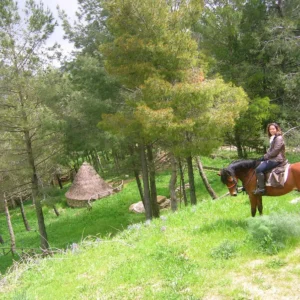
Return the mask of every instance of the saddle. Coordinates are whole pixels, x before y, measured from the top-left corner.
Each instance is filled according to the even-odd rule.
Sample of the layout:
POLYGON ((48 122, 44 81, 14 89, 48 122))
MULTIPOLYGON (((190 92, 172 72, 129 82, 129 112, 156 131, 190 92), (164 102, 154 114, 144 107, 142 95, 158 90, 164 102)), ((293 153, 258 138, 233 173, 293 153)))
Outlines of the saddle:
POLYGON ((265 174, 266 182, 266 186, 270 186, 279 188, 283 188, 285 183, 287 179, 289 167, 291 165, 288 163, 283 164, 285 165, 280 165, 265 174))

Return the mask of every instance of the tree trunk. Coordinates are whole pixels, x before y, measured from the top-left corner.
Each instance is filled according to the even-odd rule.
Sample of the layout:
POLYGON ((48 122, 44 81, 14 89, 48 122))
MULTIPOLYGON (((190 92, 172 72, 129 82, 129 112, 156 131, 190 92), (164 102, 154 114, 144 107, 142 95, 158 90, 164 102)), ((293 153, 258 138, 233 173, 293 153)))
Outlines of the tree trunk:
POLYGON ((31 231, 31 229, 28 222, 25 212, 23 203, 22 196, 19 197, 20 201, 20 208, 23 221, 25 228, 27 231, 31 231))
POLYGON ((55 205, 53 205, 53 209, 57 217, 60 216, 60 215, 55 205))
POLYGON ((120 175, 121 171, 120 173, 120 168, 119 159, 117 153, 113 152, 113 157, 114 161, 115 169, 116 170, 118 175, 120 175))
POLYGON ((179 159, 179 163, 180 177, 180 186, 182 193, 184 201, 185 206, 189 205, 188 204, 186 192, 185 183, 183 168, 182 166, 181 159, 179 159))
POLYGON ((243 158, 243 150, 242 145, 240 139, 239 133, 237 132, 236 131, 234 135, 235 137, 235 141, 237 150, 238 158, 243 158))
POLYGON ((70 175, 70 180, 72 184, 78 171, 78 168, 77 170, 75 164, 73 168, 74 169, 71 169, 69 173, 70 175))
POLYGON ((101 161, 96 149, 93 150, 93 151, 96 162, 96 163, 98 166, 99 171, 102 173, 104 172, 101 162, 101 161))
POLYGON ((17 205, 16 204, 15 199, 12 197, 11 196, 10 203, 12 208, 15 209, 17 205))
MULTIPOLYGON (((48 249, 49 245, 47 239, 47 235, 45 226, 43 213, 41 205, 40 200, 36 198, 38 191, 38 180, 35 162, 33 153, 32 142, 30 134, 29 129, 24 129, 24 141, 26 145, 28 163, 31 169, 32 175, 32 192, 33 202, 35 205, 36 213, 38 221, 40 238, 41 245, 42 249, 48 249)), ((24 100, 23 95, 20 88, 18 94, 22 109, 22 117, 25 127, 29 125, 26 112, 24 108, 24 100)), ((16 69, 18 72, 18 68, 16 65, 16 69)))
POLYGON ((152 218, 152 212, 150 198, 149 178, 148 177, 148 169, 146 157, 145 152, 145 148, 144 144, 141 144, 140 147, 140 155, 142 170, 142 176, 144 188, 143 187, 144 193, 144 205, 146 218, 147 220, 151 220, 152 218))
POLYGON ((139 192, 141 199, 141 200, 143 203, 145 207, 145 204, 142 185, 139 175, 139 173, 135 168, 134 170, 134 174, 136 181, 139 192))
POLYGON ((139 170, 136 163, 134 154, 135 154, 134 148, 131 146, 129 146, 129 150, 131 157, 131 161, 133 169, 134 174, 136 181, 140 196, 142 202, 143 202, 145 208, 144 196, 143 195, 143 190, 141 182, 139 175, 139 170))
POLYGON ((151 145, 147 145, 147 152, 149 165, 149 169, 150 189, 150 193, 151 205, 153 216, 153 217, 158 218, 159 218, 160 213, 159 206, 157 202, 157 192, 155 176, 155 163, 154 163, 152 147, 151 145))
POLYGON ((5 213, 8 227, 9 231, 10 238, 11 242, 11 250, 13 257, 16 253, 16 246, 15 237, 12 224, 11 221, 10 215, 7 202, 6 195, 4 192, 4 201, 5 213))
POLYGON ((32 184, 36 187, 33 188, 33 192, 32 196, 34 200, 36 213, 37 215, 39 232, 40 236, 40 245, 42 249, 49 249, 49 245, 47 235, 44 219, 43 211, 42 208, 41 201, 37 196, 37 190, 36 186, 37 186, 37 179, 35 179, 36 181, 36 183, 32 184))
POLYGON ((172 171, 169 183, 170 198, 171 204, 171 208, 173 212, 177 210, 177 202, 176 191, 177 173, 177 163, 175 158, 174 155, 171 155, 171 163, 172 171))
POLYGON ((195 191, 195 187, 194 174, 193 169, 192 156, 190 156, 186 158, 188 169, 188 173, 190 189, 190 200, 192 205, 196 205, 197 204, 197 200, 195 191))
POLYGON ((60 189, 63 189, 63 187, 59 174, 55 174, 57 180, 59 185, 60 189))
POLYGON ((196 158, 196 160, 200 176, 201 177, 206 189, 212 198, 213 199, 217 199, 218 197, 209 183, 205 173, 203 167, 202 163, 198 155, 196 158))
POLYGON ((242 146, 243 152, 243 158, 245 159, 249 158, 248 157, 247 147, 245 145, 243 148, 242 146))
POLYGON ((37 196, 38 194, 38 179, 36 169, 32 148, 30 136, 28 131, 24 131, 26 145, 27 149, 28 161, 32 171, 32 194, 33 202, 35 206, 36 213, 38 221, 39 232, 40 236, 40 244, 42 249, 48 249, 49 247, 47 236, 42 207, 40 201, 37 196))
POLYGON ((179 163, 180 177, 180 186, 181 184, 180 188, 182 191, 182 193, 184 201, 185 206, 189 205, 188 204, 187 197, 186 193, 185 184, 184 174, 182 166, 181 159, 179 159, 179 163))

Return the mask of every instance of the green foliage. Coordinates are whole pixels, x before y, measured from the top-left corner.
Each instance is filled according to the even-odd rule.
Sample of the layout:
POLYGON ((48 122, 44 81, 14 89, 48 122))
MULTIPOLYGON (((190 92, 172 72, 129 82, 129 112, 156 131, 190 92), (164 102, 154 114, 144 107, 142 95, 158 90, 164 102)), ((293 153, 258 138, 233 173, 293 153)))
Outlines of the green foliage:
POLYGON ((232 127, 240 112, 247 107, 247 97, 243 90, 226 84, 220 79, 206 80, 199 84, 190 84, 188 83, 175 85, 173 91, 173 100, 170 104, 174 110, 175 119, 178 124, 187 124, 188 128, 172 135, 173 139, 179 136, 179 141, 174 145, 173 150, 176 154, 185 155, 191 153, 195 155, 199 154, 203 155, 207 155, 215 148, 221 145, 224 133, 232 127), (182 141, 186 147, 182 147, 182 141))
POLYGON ((236 248, 237 248, 235 244, 227 240, 224 240, 219 246, 214 248, 211 252, 211 256, 215 259, 224 259, 226 260, 235 257, 236 253, 236 248))
POLYGON ((249 110, 242 115, 237 123, 233 137, 234 144, 238 147, 240 157, 248 154, 243 152, 247 146, 255 147, 256 141, 261 141, 259 134, 265 127, 267 122, 276 120, 287 124, 286 129, 293 127, 299 123, 299 118, 295 113, 299 104, 299 70, 297 62, 299 58, 299 39, 299 21, 295 19, 295 13, 299 15, 299 5, 293 13, 291 9, 293 1, 284 1, 274 5, 274 1, 261 1, 255 0, 247 1, 241 0, 227 1, 221 0, 213 1, 207 0, 201 19, 195 29, 202 38, 199 44, 200 49, 208 56, 212 56, 210 74, 221 74, 226 82, 230 81, 238 86, 242 86, 251 99, 249 110), (253 134, 250 139, 247 131, 247 127, 253 134), (269 98, 270 102, 265 101, 269 98))
POLYGON ((90 56, 96 58, 101 59, 99 51, 99 45, 106 41, 110 39, 110 35, 107 29, 106 25, 107 13, 105 9, 103 9, 102 0, 87 0, 83 1, 78 1, 78 9, 76 12, 77 19, 75 20, 73 24, 70 23, 66 12, 59 10, 59 14, 62 21, 62 25, 66 36, 70 41, 74 43, 75 48, 80 49, 80 53, 84 55, 90 56))
POLYGON ((266 136, 262 134, 262 124, 266 124, 268 120, 273 119, 277 119, 275 116, 280 114, 280 107, 276 104, 272 104, 267 96, 263 98, 256 98, 249 101, 248 109, 242 112, 236 122, 232 132, 227 134, 227 139, 230 144, 235 145, 238 149, 239 156, 244 158, 248 156, 246 149, 246 147, 254 148, 259 149, 265 144, 266 136))
POLYGON ((260 218, 252 219, 248 220, 249 232, 253 239, 259 246, 259 250, 271 255, 278 253, 281 249, 285 248, 290 239, 300 236, 300 217, 295 214, 272 214, 269 216, 264 216, 260 218))
POLYGON ((0 30, 0 59, 1 63, 0 68, 1 83, 0 88, 0 104, 1 108, 0 117, 1 126, 0 131, 1 141, 0 150, 2 154, 0 160, 1 171, 7 173, 10 180, 5 182, 5 190, 10 190, 10 193, 24 192, 29 190, 33 173, 46 174, 39 179, 48 181, 50 175, 44 170, 50 167, 44 163, 56 155, 60 148, 59 144, 60 136, 57 130, 60 124, 55 113, 46 105, 45 96, 42 92, 42 87, 46 84, 44 80, 45 72, 49 57, 46 53, 47 49, 45 45, 47 40, 54 30, 56 23, 51 12, 40 3, 38 4, 34 1, 26 1, 22 16, 13 0, 1 1, 0 14, 1 23, 0 30))
POLYGON ((176 9, 172 8, 172 3, 156 0, 151 2, 144 0, 136 1, 128 0, 124 1, 118 0, 107 1, 106 5, 109 15, 107 22, 109 30, 114 37, 112 42, 104 44, 101 48, 106 58, 107 62, 106 66, 109 72, 116 75, 127 87, 135 88, 141 85, 150 77, 157 77, 165 80, 169 82, 181 81, 185 75, 185 71, 189 69, 197 64, 197 43, 192 39, 190 30, 188 30, 192 23, 190 16, 198 12, 201 4, 196 1, 183 1, 176 9))

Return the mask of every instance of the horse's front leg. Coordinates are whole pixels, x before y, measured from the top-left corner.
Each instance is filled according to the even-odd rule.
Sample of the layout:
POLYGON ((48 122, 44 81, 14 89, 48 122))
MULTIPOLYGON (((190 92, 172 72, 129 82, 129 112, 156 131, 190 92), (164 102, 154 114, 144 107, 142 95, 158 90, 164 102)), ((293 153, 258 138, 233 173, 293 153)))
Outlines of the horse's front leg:
POLYGON ((264 214, 263 213, 263 207, 262 200, 262 196, 260 195, 261 196, 257 196, 257 207, 260 215, 264 214))
POLYGON ((251 213, 252 217, 255 217, 258 205, 257 198, 256 196, 251 194, 250 196, 249 194, 249 198, 251 207, 251 213))

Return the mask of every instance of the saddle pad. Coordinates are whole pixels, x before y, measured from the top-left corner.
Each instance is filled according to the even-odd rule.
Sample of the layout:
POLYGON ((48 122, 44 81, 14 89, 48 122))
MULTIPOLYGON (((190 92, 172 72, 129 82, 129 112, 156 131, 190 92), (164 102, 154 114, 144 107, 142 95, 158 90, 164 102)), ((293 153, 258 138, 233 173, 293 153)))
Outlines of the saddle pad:
MULTIPOLYGON (((290 165, 288 162, 284 167, 284 183, 286 182, 288 175, 288 173, 290 165)), ((277 169, 276 168, 271 171, 271 172, 267 173, 266 178, 267 176, 266 186, 272 186, 269 180, 271 176, 270 176, 272 172, 273 171, 277 169)))

